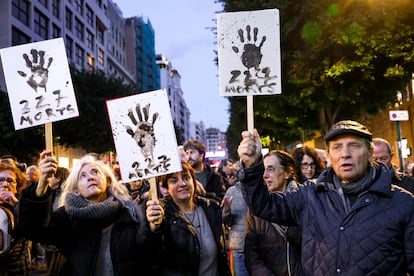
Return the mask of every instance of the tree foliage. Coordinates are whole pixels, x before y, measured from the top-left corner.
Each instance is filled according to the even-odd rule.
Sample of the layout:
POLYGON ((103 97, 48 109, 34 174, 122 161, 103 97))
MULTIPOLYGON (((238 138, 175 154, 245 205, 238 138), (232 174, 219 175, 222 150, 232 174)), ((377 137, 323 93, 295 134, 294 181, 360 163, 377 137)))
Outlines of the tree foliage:
MULTIPOLYGON (((332 124, 341 119, 359 119, 368 114, 375 114, 395 100, 396 91, 404 89, 410 81, 414 67, 414 12, 411 1, 405 0, 390 1, 386 0, 341 0, 337 1, 327 0, 313 1, 309 0, 287 1, 272 0, 268 1, 255 0, 218 0, 223 4, 225 12, 278 8, 280 13, 282 64, 282 95, 268 96, 258 96, 254 98, 255 125, 262 135, 270 137, 274 147, 299 140, 302 135, 306 138, 311 137, 317 129, 325 133, 332 124)), ((231 107, 231 119, 228 133, 228 137, 240 136, 240 131, 245 128, 245 114, 244 101, 237 99, 230 99, 231 107)))
POLYGON ((132 90, 129 86, 125 86, 120 79, 112 77, 107 78, 102 71, 93 72, 79 71, 72 70, 72 75, 79 111, 79 117, 61 121, 54 123, 54 134, 56 141, 61 145, 69 147, 77 147, 82 148, 89 152, 94 152, 101 153, 111 151, 115 151, 114 146, 112 132, 106 106, 106 101, 112 99, 130 95, 133 94, 132 90))

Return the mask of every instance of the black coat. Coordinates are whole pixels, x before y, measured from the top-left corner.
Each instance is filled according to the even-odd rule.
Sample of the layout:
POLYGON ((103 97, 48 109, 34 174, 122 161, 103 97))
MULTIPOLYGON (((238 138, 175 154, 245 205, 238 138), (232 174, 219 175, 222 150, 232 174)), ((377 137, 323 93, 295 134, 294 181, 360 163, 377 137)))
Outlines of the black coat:
MULTIPOLYGON (((51 244, 57 246, 67 260, 60 275, 92 275, 95 265, 102 235, 102 230, 109 225, 97 219, 78 219, 71 216, 62 208, 50 213, 51 205, 51 196, 50 189, 45 197, 40 198, 36 197, 34 188, 30 187, 23 191, 20 203, 20 218, 22 229, 27 237, 38 241, 44 244, 51 244)), ((152 275, 154 261, 158 257, 157 251, 160 247, 159 240, 156 234, 151 233, 145 222, 144 213, 139 214, 138 218, 134 218, 126 207, 122 207, 112 222, 110 251, 115 275, 152 275)))
MULTIPOLYGON (((164 275, 198 275, 200 259, 200 244, 196 234, 196 230, 184 214, 172 200, 170 197, 164 198, 165 208, 165 223, 163 226, 164 238, 162 262, 164 266, 164 275)), ((220 276, 225 275, 230 275, 226 253, 224 247, 224 241, 222 219, 222 212, 220 206, 216 200, 197 197, 197 205, 203 209, 211 227, 218 250, 218 271, 220 276)))
POLYGON ((246 216, 245 255, 245 260, 246 266, 251 276, 265 276, 288 275, 300 275, 301 269, 301 263, 300 259, 301 253, 301 233, 299 227, 295 226, 286 227, 285 231, 282 230, 278 231, 275 225, 270 222, 258 217, 251 215, 249 211, 246 216))

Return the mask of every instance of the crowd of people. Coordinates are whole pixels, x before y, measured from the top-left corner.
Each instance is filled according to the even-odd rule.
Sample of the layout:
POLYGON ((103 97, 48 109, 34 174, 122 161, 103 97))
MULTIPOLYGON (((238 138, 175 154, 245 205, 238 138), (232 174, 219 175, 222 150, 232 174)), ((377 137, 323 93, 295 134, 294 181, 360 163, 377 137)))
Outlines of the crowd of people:
POLYGON ((393 152, 388 141, 374 137, 366 127, 356 121, 341 121, 333 125, 325 137, 326 157, 312 147, 303 144, 290 151, 272 150, 263 155, 259 133, 255 130, 242 132, 237 161, 223 159, 217 167, 213 167, 205 160, 206 146, 198 140, 189 140, 179 147, 182 171, 159 176, 156 181, 159 185, 158 198, 151 198, 147 179, 124 183, 118 167, 112 167, 93 155, 86 155, 70 169, 59 166, 51 151, 46 150, 41 153, 37 164, 22 168, 17 160, 11 156, 3 156, 0 163, 0 275, 28 275, 37 270, 45 270, 45 275, 234 275, 240 276, 285 275, 414 275, 414 179, 410 173, 400 172, 392 163, 393 152))

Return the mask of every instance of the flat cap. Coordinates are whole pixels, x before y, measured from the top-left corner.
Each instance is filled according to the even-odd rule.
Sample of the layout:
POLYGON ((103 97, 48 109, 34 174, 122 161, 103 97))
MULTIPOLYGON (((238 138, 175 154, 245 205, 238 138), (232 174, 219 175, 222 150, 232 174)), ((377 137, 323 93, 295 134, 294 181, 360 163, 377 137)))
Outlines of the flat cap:
POLYGON ((372 133, 368 130, 366 126, 363 125, 358 122, 350 120, 344 120, 336 123, 332 126, 328 132, 324 137, 326 143, 338 136, 344 134, 353 134, 369 140, 370 141, 372 141, 372 133))

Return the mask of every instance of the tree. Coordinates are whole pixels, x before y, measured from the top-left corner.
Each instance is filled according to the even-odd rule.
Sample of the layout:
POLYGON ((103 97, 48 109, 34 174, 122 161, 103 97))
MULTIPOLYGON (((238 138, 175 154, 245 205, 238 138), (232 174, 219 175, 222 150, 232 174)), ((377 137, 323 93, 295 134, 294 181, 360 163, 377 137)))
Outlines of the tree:
MULTIPOLYGON (((410 81, 414 66, 414 11, 409 0, 392 1, 382 0, 370 1, 366 0, 314 1, 308 0, 284 1, 218 0, 223 3, 225 12, 236 11, 278 8, 280 12, 282 61, 282 95, 254 97, 255 113, 255 125, 263 135, 271 137, 271 141, 285 144, 299 140, 302 134, 309 139, 317 129, 325 133, 333 123, 341 119, 358 119, 368 114, 374 115, 395 100, 396 91, 404 89, 410 81)), ((231 120, 228 133, 239 133, 246 126, 233 124, 240 119, 243 109, 241 101, 231 99, 231 120)))
POLYGON ((58 144, 68 147, 77 147, 82 148, 89 152, 94 152, 101 153, 111 151, 115 151, 114 146, 112 132, 106 107, 106 101, 112 99, 134 94, 131 88, 123 84, 120 79, 112 77, 106 77, 103 71, 92 72, 72 70, 71 74, 73 79, 74 87, 78 103, 79 117, 61 121, 54 123, 54 135, 58 144))

